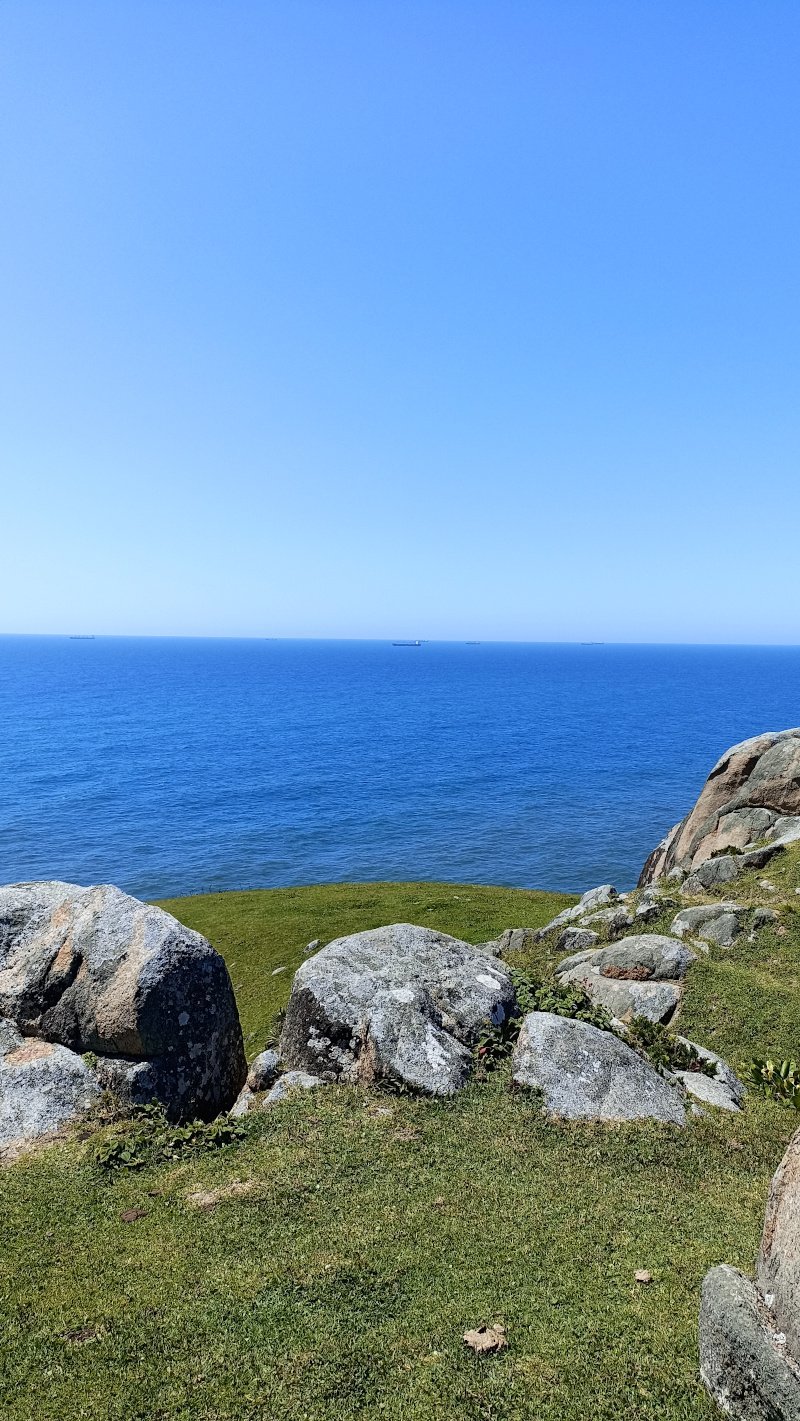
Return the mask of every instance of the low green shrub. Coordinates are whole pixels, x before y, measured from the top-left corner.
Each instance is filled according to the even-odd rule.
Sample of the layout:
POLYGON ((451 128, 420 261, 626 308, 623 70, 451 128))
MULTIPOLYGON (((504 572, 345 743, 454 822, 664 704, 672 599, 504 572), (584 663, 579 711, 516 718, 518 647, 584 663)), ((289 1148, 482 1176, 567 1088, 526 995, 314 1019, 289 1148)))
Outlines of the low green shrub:
POLYGON ((746 1070, 750 1084, 761 1094, 769 1099, 782 1102, 800 1112, 800 1073, 796 1060, 786 1060, 776 1063, 769 1059, 754 1058, 746 1070))
POLYGON ((645 1017, 640 1016, 633 1019, 627 1026, 626 1040, 648 1058, 659 1071, 691 1071, 713 1077, 716 1073, 716 1064, 702 1057, 693 1046, 681 1041, 662 1024, 654 1023, 645 1017))
POLYGON ((246 1135, 244 1121, 221 1117, 209 1123, 196 1120, 183 1125, 175 1125, 168 1121, 161 1106, 154 1103, 136 1108, 131 1115, 111 1127, 92 1147, 93 1162, 103 1170, 127 1169, 132 1170, 189 1155, 199 1154, 235 1143, 246 1135))

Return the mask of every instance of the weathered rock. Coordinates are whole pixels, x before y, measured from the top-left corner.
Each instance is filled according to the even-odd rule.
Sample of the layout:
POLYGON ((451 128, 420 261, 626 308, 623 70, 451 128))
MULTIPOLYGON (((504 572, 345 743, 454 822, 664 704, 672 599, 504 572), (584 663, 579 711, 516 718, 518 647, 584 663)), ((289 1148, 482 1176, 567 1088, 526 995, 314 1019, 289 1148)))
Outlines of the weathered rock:
POLYGON ((707 1274, 703 1283, 699 1325, 701 1380, 724 1413, 740 1421, 797 1421, 800 1416, 800 1372, 788 1354, 779 1329, 758 1291, 739 1271, 722 1264, 707 1274))
POLYGON ((247 1084, 242 1089, 239 1095, 228 1113, 231 1118, 240 1118, 246 1116, 254 1109, 257 1102, 256 1095, 247 1084))
POLYGON ((701 1072, 687 1070, 674 1072, 676 1078, 680 1080, 687 1093, 705 1104, 737 1113, 741 1108, 724 1082, 701 1072))
POLYGON ((157 1098, 173 1118, 212 1117, 235 1101, 246 1073, 242 1036, 231 983, 223 960, 203 937, 180 924, 176 919, 109 886, 82 888, 64 882, 18 884, 0 889, 0 1014, 14 1021, 23 1035, 98 1055, 98 1079, 126 1100, 139 1104, 157 1098))
POLYGON ((674 1013, 680 1000, 681 982, 696 955, 673 938, 655 934, 639 934, 592 952, 582 952, 561 962, 555 970, 559 982, 580 984, 590 997, 623 1023, 635 1016, 644 1016, 655 1022, 668 1020, 674 1013))
POLYGON ((735 938, 742 930, 746 910, 740 905, 730 902, 700 905, 679 910, 670 927, 670 932, 680 939, 686 936, 696 936, 724 947, 730 946, 735 938))
POLYGON ((728 1063, 719 1055, 695 1042, 691 1041, 684 1037, 678 1036, 678 1040, 684 1045, 691 1048, 704 1060, 714 1064, 716 1073, 715 1079, 723 1085, 730 1096, 737 1106, 741 1106, 744 1102, 746 1094, 745 1086, 728 1063))
POLYGON ((772 1181, 768 1199, 764 1228, 756 1269, 756 1281, 781 1330, 785 1334, 789 1353, 800 1363, 800 1129, 794 1136, 772 1181))
POLYGON ((537 934, 535 930, 530 928, 507 928, 494 943, 488 943, 481 945, 483 950, 491 952, 491 955, 502 956, 511 953, 529 950, 537 940, 537 934))
POLYGON ((742 870, 761 869, 778 855, 785 853, 785 845, 781 843, 773 843, 765 846, 747 851, 739 856, 739 863, 742 870))
POLYGON ((754 933, 759 931, 764 928, 775 924, 779 919, 778 913, 774 910, 764 907, 760 907, 755 910, 752 922, 752 929, 754 933))
POLYGON ((562 932, 556 943, 556 951, 568 954, 584 953, 591 950, 599 944, 599 937, 597 933, 583 927, 569 927, 562 932))
POLYGON ((100 1096, 100 1087, 93 1071, 81 1056, 63 1046, 36 1039, 24 1038, 12 1023, 0 1020, 0 1153, 13 1153, 29 1142, 52 1134, 87 1111, 100 1096))
POLYGON ((580 1021, 542 1012, 534 1012, 525 1017, 513 1055, 513 1079, 517 1085, 541 1090, 546 1108, 550 1114, 569 1119, 587 1118, 614 1121, 649 1118, 681 1125, 685 1123, 685 1110, 681 1092, 660 1075, 641 1057, 615 1035, 580 1021))
POLYGON ((325 1084, 324 1080, 319 1076, 300 1070, 291 1070, 279 1077, 266 1096, 265 1105, 275 1104, 287 1098, 293 1090, 310 1090, 325 1084))
POLYGON ((257 1092, 265 1090, 272 1086, 280 1073, 281 1058, 278 1052, 272 1049, 266 1049, 254 1058, 250 1065, 247 1077, 247 1085, 252 1091, 257 1092))
POLYGON ((622 937, 627 930, 633 925, 633 918, 624 906, 619 905, 607 908, 594 913, 580 920, 580 926, 594 930, 598 928, 605 929, 610 940, 622 937))
POLYGON ((684 881, 683 890, 684 894, 697 896, 709 890, 730 883, 740 875, 742 856, 722 855, 710 859, 699 865, 684 881))
POLYGON ((763 836, 778 847, 782 848, 800 839, 800 816, 779 816, 763 836))
MULTIPOLYGON (((713 768, 693 809, 668 835, 649 857, 642 871, 640 887, 666 875, 675 868, 690 872, 717 853, 728 848, 743 848, 768 835, 785 818, 800 820, 800 728, 757 736, 729 749, 713 768)), ((795 832, 794 825, 784 832, 795 832)))
POLYGON ((486 1021, 501 1024, 516 1008, 512 980, 503 966, 471 945, 430 929, 407 924, 397 924, 337 939, 299 967, 294 980, 279 1048, 284 1064, 330 1079, 365 1081, 385 1077, 427 1094, 450 1094, 465 1084, 472 1065, 472 1049, 486 1021))
POLYGON ((564 910, 536 934, 537 940, 541 940, 557 929, 565 927, 592 912, 608 906, 620 897, 614 885, 606 884, 587 891, 583 894, 578 903, 569 908, 564 910))

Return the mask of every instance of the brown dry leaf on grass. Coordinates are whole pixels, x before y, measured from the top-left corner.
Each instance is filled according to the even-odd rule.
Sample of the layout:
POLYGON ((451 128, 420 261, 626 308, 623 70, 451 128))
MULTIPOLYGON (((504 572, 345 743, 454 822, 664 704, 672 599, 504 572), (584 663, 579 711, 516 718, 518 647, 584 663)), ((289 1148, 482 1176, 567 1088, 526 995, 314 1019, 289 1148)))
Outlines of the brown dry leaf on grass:
POLYGON ((498 1323, 490 1325, 484 1325, 476 1329, 465 1332, 463 1337, 464 1343, 478 1355, 482 1355, 496 1352, 508 1346, 505 1325, 498 1323))
POLYGON ((121 1221, 127 1223, 133 1223, 147 1216, 147 1211, 137 1207, 123 1210, 120 1215, 121 1221))

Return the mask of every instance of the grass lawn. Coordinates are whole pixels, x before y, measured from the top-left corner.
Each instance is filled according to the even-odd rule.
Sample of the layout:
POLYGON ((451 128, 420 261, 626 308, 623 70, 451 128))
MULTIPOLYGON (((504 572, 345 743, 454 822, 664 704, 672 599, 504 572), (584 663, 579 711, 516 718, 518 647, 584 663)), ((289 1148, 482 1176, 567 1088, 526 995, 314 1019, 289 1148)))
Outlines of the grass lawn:
MULTIPOLYGON (((510 1093, 504 1070, 439 1103, 332 1086, 246 1119, 243 1139, 211 1153, 106 1174, 93 1161, 94 1138, 69 1140, 11 1166, 0 1177, 0 1414, 11 1421, 158 1421, 158 1417, 204 1421, 368 1421, 584 1421, 588 1418, 696 1421, 718 1415, 697 1381, 696 1325, 700 1283, 706 1269, 723 1260, 751 1270, 760 1234, 768 1183, 798 1118, 784 1107, 752 1099, 740 1117, 713 1112, 686 1127, 566 1125, 544 1118, 534 1096, 510 1093), (506 1324, 509 1346, 497 1355, 476 1359, 460 1340, 465 1329, 496 1320, 506 1324), (188 1197, 200 1189, 217 1195, 213 1207, 197 1208, 188 1197), (633 1280, 642 1267, 654 1276, 649 1286, 633 1280)), ((541 925, 568 899, 492 888, 381 884, 222 894, 164 904, 225 952, 237 990, 250 1055, 262 1046, 307 942, 390 921, 410 919, 482 941, 508 925, 541 925)), ((762 1048, 797 1053, 800 921, 790 905, 798 864, 787 859, 780 928, 695 964, 681 1024, 702 1042, 726 1044, 733 1061, 762 1048)), ((544 947, 524 964, 542 971, 551 959, 544 947)))

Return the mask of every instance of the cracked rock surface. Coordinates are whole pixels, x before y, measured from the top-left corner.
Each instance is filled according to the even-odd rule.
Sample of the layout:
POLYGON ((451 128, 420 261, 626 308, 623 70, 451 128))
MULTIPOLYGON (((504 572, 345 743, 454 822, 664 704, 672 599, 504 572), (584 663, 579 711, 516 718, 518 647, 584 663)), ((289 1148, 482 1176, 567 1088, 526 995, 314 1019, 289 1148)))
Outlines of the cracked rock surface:
POLYGON ((434 930, 409 924, 396 924, 339 938, 301 964, 295 976, 280 1043, 283 1065, 331 1080, 365 1081, 387 1078, 428 1095, 447 1095, 465 1085, 472 1065, 472 1050, 486 1021, 501 1025, 516 1009, 512 980, 502 964, 469 944, 434 930))
POLYGON ((635 934, 607 947, 580 952, 562 961, 556 968, 556 977, 560 982, 581 985, 592 999, 621 1021, 629 1020, 635 1016, 644 1016, 655 1023, 669 1020, 679 1004, 683 980, 696 955, 676 939, 658 934, 635 934))
POLYGON ((100 1084, 131 1104, 159 1100, 173 1119, 212 1118, 235 1101, 246 1075, 242 1035, 231 982, 223 959, 205 939, 169 915, 108 885, 85 888, 62 882, 14 884, 0 889, 0 1016, 12 1021, 22 1036, 97 1056, 96 1074, 100 1084))

